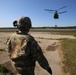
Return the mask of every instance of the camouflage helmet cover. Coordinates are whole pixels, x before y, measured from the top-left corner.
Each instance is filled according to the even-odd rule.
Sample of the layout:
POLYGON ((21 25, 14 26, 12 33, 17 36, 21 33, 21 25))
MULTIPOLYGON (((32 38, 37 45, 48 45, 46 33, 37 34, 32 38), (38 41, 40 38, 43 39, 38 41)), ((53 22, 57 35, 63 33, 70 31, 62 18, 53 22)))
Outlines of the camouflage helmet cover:
POLYGON ((14 21, 13 24, 15 26, 25 26, 28 25, 31 29, 32 24, 31 23, 31 19, 29 17, 21 16, 18 20, 14 21))

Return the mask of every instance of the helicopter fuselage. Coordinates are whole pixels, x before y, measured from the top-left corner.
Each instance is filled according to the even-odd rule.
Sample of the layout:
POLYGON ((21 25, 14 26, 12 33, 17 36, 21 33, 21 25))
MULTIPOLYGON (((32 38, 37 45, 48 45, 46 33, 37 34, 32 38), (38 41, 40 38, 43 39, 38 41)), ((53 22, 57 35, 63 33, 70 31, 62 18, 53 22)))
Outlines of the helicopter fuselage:
POLYGON ((58 19, 59 17, 57 10, 56 10, 54 14, 54 19, 58 19))

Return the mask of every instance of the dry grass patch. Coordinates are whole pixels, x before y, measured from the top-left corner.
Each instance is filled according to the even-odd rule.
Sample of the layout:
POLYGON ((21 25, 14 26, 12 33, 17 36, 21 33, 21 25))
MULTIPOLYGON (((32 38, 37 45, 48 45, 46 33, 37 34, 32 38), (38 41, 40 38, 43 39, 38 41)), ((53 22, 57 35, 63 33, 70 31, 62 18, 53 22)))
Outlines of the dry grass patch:
POLYGON ((64 58, 63 62, 65 66, 63 67, 65 72, 68 73, 69 71, 71 75, 76 75, 76 40, 70 39, 66 39, 68 40, 63 40, 61 46, 63 47, 61 49, 63 50, 64 58))

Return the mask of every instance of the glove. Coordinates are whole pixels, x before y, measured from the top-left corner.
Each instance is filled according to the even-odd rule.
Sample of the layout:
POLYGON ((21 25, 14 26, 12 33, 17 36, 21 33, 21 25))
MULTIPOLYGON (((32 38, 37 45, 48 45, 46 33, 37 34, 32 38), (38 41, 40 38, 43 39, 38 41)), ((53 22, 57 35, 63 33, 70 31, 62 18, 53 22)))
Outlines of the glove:
POLYGON ((50 67, 49 68, 47 71, 52 75, 52 71, 50 67))

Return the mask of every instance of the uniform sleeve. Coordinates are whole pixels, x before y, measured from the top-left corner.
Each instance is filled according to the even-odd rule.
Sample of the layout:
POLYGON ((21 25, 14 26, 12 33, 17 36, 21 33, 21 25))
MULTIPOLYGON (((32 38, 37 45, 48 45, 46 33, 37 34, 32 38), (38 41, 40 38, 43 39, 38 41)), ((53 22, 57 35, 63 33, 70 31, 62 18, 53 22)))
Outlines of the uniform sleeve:
POLYGON ((37 42, 38 41, 33 40, 32 43, 32 52, 35 54, 33 54, 36 59, 41 67, 46 70, 48 70, 49 66, 49 64, 45 56, 44 56, 41 48, 37 42))
POLYGON ((6 49, 9 53, 11 49, 11 43, 10 39, 7 39, 7 43, 6 41, 7 47, 6 49))
POLYGON ((15 34, 13 34, 9 39, 8 38, 6 43, 7 45, 7 50, 9 54, 10 57, 13 51, 12 50, 12 41, 11 40, 15 34))
POLYGON ((7 46, 7 51, 10 52, 11 50, 11 39, 14 38, 12 37, 16 35, 14 33, 12 36, 8 38, 6 42, 7 46))

